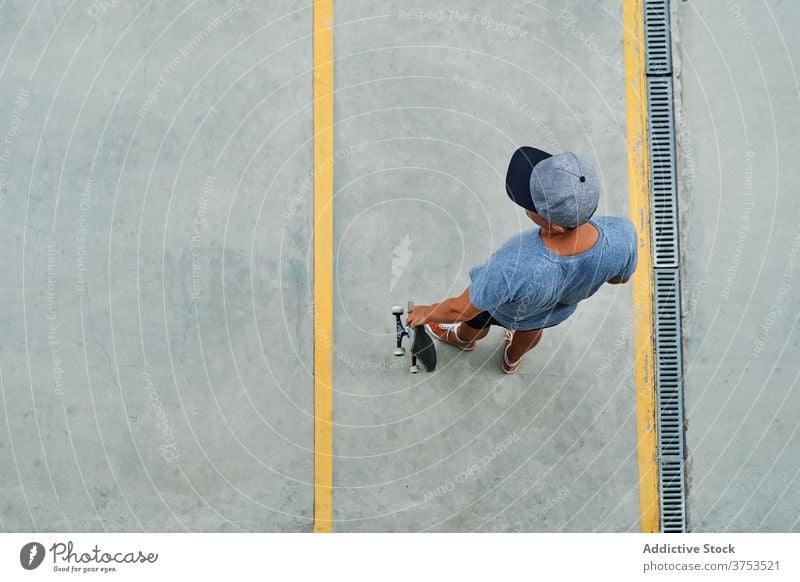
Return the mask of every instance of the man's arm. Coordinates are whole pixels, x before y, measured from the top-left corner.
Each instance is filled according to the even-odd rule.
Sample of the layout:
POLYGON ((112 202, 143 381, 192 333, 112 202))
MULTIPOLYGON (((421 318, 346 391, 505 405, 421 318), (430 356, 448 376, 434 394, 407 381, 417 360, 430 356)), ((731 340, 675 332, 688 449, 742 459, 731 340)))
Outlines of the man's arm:
POLYGON ((635 271, 638 265, 638 237, 635 228, 631 222, 627 220, 630 236, 630 252, 625 266, 622 270, 622 274, 612 278, 607 281, 610 284, 622 284, 627 283, 635 271))
POLYGON ((406 324, 412 327, 434 322, 441 323, 450 323, 469 320, 473 318, 482 311, 470 303, 469 293, 470 289, 469 286, 460 296, 447 299, 439 303, 428 306, 420 305, 414 306, 412 310, 407 317, 406 324))

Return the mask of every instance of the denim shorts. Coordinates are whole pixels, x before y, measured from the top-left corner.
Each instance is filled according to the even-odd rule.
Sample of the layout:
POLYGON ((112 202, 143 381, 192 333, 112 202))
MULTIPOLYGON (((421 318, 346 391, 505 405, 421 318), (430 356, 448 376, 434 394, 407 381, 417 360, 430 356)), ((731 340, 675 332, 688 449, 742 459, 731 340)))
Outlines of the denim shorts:
POLYGON ((470 320, 463 322, 473 329, 480 330, 493 325, 502 327, 506 327, 494 318, 488 311, 483 311, 470 320))

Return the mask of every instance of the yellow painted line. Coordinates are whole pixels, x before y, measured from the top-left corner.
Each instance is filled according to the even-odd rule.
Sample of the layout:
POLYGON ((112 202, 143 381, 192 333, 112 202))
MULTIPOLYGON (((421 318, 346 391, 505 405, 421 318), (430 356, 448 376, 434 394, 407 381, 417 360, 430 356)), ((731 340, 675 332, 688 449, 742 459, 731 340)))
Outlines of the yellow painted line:
POLYGON ((640 505, 640 528, 642 532, 659 532, 659 499, 657 453, 656 398, 654 354, 653 293, 654 289, 651 247, 651 207, 649 189, 649 168, 647 132, 647 95, 646 90, 643 0, 623 0, 624 43, 630 206, 630 216, 637 229, 638 241, 638 267, 632 279, 634 312, 634 335, 640 505))
POLYGON ((333 287, 333 19, 333 0, 315 0, 313 6, 313 86, 314 178, 314 420, 314 532, 333 532, 332 470, 333 466, 333 393, 332 389, 333 287))

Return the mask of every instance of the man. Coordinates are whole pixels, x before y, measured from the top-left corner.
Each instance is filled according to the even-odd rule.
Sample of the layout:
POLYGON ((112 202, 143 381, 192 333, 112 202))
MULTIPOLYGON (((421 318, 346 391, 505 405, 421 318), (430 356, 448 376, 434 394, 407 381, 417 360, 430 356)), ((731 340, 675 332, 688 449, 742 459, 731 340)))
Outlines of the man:
POLYGON ((539 343, 544 329, 562 323, 576 310, 578 303, 594 294, 604 283, 621 284, 628 281, 637 266, 637 240, 635 228, 629 219, 614 217, 592 217, 598 205, 599 181, 591 164, 574 153, 549 154, 531 147, 522 147, 513 154, 506 177, 506 188, 509 199, 525 209, 527 216, 539 227, 526 230, 512 237, 483 264, 470 270, 471 285, 461 295, 430 306, 418 305, 408 314, 407 325, 414 326, 425 324, 435 337, 462 350, 473 350, 477 341, 488 335, 490 325, 497 325, 507 329, 501 367, 506 374, 516 372, 525 353, 539 343))

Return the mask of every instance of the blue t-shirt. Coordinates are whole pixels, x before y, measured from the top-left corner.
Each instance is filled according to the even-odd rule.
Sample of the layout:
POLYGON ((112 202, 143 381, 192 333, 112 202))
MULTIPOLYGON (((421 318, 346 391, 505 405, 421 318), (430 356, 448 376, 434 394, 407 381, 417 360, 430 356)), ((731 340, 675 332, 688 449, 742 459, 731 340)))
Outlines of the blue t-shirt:
POLYGON ((635 227, 629 219, 616 217, 595 217, 589 221, 598 229, 599 237, 592 248, 573 256, 562 256, 547 248, 542 241, 539 227, 523 231, 512 237, 483 264, 472 268, 469 273, 471 281, 470 302, 481 311, 487 311, 506 328, 525 331, 553 326, 564 321, 576 310, 578 302, 591 296, 606 282, 614 277, 629 278, 635 270, 637 263, 637 239, 635 227))

